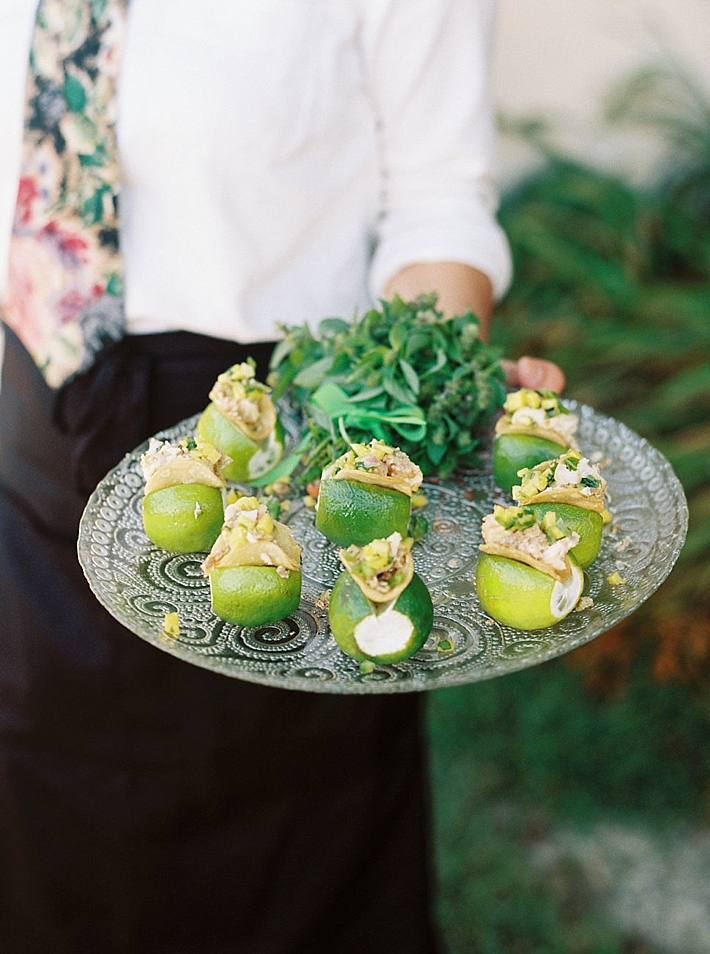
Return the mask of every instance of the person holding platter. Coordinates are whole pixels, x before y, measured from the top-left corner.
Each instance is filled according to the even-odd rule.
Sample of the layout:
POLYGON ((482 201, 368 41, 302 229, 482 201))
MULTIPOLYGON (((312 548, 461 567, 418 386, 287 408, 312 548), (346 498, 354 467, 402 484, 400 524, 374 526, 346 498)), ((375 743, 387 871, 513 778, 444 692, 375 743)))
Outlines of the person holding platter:
MULTIPOLYGON (((197 7, 178 0, 6 0, 0 12, 0 190, 0 253, 10 261, 0 284, 5 344, 0 394, 0 829, 0 949, 17 954, 179 952, 267 954, 380 951, 434 952, 428 800, 419 695, 342 697, 270 689, 195 668, 148 646, 114 621, 91 595, 76 558, 77 526, 88 495, 107 470, 147 437, 201 410, 217 374, 252 356, 263 380, 279 325, 354 313, 383 297, 436 291, 446 315, 472 309, 485 327, 509 279, 509 250, 495 219, 488 70, 493 4, 488 0, 264 0, 249 4, 212 0, 197 7)), ((511 383, 561 389, 561 370, 538 359, 509 365, 511 383)))

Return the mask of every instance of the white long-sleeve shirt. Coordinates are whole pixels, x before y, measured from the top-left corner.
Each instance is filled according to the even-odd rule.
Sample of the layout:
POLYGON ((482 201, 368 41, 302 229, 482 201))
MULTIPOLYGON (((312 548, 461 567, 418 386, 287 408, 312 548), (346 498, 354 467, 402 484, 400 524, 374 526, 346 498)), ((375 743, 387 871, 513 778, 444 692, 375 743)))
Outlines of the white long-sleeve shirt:
MULTIPOLYGON (((277 323, 299 323, 336 315, 346 318, 372 305, 396 271, 413 262, 460 261, 484 271, 500 294, 510 278, 507 242, 495 219, 496 198, 491 173, 494 140, 487 78, 493 0, 201 0, 131 0, 120 80, 118 135, 124 178, 121 207, 128 329, 135 333, 182 329, 247 342, 277 338, 277 323)), ((0 298, 5 287, 7 248, 18 178, 26 62, 36 0, 0 0, 0 298)))

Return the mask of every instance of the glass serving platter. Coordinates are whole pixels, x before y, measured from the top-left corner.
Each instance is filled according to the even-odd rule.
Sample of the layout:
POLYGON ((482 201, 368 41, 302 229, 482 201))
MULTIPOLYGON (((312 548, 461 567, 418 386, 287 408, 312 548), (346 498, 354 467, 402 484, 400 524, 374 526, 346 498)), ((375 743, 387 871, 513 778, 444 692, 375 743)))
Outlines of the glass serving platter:
MULTIPOLYGON (((599 557, 585 573, 584 595, 592 602, 552 627, 524 632, 500 625, 484 613, 477 599, 474 581, 482 517, 497 503, 512 503, 493 483, 489 459, 478 469, 424 485, 429 532, 413 547, 416 569, 430 589, 435 610, 434 627, 426 645, 407 661, 366 671, 339 649, 330 632, 324 600, 341 570, 336 548, 314 528, 314 513, 295 496, 285 519, 303 549, 303 591, 299 611, 278 623, 257 629, 228 624, 211 613, 208 582, 199 568, 205 554, 173 554, 157 548, 146 538, 142 523, 143 480, 138 462, 148 443, 129 454, 101 481, 89 500, 80 525, 78 555, 92 591, 109 612, 137 636, 187 662, 240 679, 289 689, 336 693, 388 693, 429 690, 491 678, 550 660, 585 644, 634 612, 664 581, 676 561, 686 535, 688 514, 683 489, 666 459, 645 440, 619 422, 569 400, 564 404, 579 415, 578 441, 583 454, 601 465, 607 480, 612 521, 605 529, 599 557), (178 613, 180 634, 171 637, 163 630, 167 613, 178 613), (625 582, 612 586, 608 578, 617 572, 625 582)), ((196 416, 158 434, 176 441, 194 430, 196 416)), ((298 420, 287 411, 284 422, 292 440, 298 439, 298 420)))

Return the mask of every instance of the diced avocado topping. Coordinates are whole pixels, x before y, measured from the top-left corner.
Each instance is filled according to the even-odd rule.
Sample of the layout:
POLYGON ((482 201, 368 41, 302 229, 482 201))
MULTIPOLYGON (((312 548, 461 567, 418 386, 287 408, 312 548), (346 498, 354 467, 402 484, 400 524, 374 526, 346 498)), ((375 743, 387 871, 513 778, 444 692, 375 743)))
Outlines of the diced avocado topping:
POLYGON ((255 400, 262 394, 271 392, 269 386, 260 382, 255 379, 255 361, 248 357, 247 361, 234 365, 218 376, 217 383, 227 393, 237 400, 242 399, 255 400))
POLYGON ((513 488, 513 495, 515 499, 520 500, 535 496, 554 483, 555 466, 551 466, 543 467, 539 466, 535 468, 524 468, 517 472, 520 479, 520 485, 513 488))
POLYGON ((539 464, 532 468, 524 468, 517 472, 521 483, 513 488, 513 497, 518 501, 522 502, 535 496, 555 484, 559 485, 564 478, 559 475, 571 475, 580 472, 575 481, 565 480, 566 485, 572 485, 576 482, 576 486, 595 489, 603 486, 600 478, 589 472, 590 468, 588 463, 581 453, 575 450, 570 450, 556 459, 539 464), (587 472, 582 473, 580 466, 583 461, 587 472))
POLYGON ((275 531, 275 521, 264 505, 259 502, 256 497, 244 496, 235 501, 231 524, 232 539, 234 546, 241 543, 272 539, 275 531))
POLYGON ((526 407, 544 410, 547 417, 570 413, 561 403, 558 396, 555 392, 548 389, 537 390, 525 388, 510 393, 504 403, 504 410, 509 414, 526 407))
POLYGON ((197 440, 190 435, 179 442, 179 446, 183 448, 193 458, 199 460, 205 460, 216 466, 223 458, 221 452, 210 443, 203 440, 197 440))
POLYGON ((532 507, 518 506, 503 507, 495 504, 493 512, 496 522, 506 530, 519 531, 524 531, 538 524, 547 537, 548 542, 552 544, 561 539, 570 535, 570 531, 561 519, 552 510, 546 513, 539 519, 532 507))
MULTIPOLYGON (((394 563, 399 551, 400 547, 410 550, 413 542, 411 538, 401 539, 398 533, 386 539, 376 539, 361 547, 353 544, 343 552, 350 574, 364 578, 369 579, 380 574, 394 563)), ((395 587, 403 578, 403 573, 397 569, 389 579, 390 586, 395 587)))
POLYGON ((493 513, 497 522, 506 529, 517 530, 524 530, 534 525, 536 521, 536 516, 532 508, 515 506, 505 507, 495 504, 493 513))
POLYGON ((411 461, 407 454, 398 448, 387 445, 383 440, 373 439, 369 444, 353 443, 348 451, 324 469, 322 479, 362 472, 363 478, 375 482, 386 479, 384 485, 396 482, 397 488, 410 495, 419 488, 423 478, 421 469, 411 461))
POLYGON ((548 511, 544 515, 540 524, 541 528, 546 535, 549 543, 552 544, 561 539, 570 535, 570 532, 563 520, 556 515, 553 511, 548 511))
POLYGON ((395 448, 388 445, 383 441, 374 439, 368 444, 352 443, 349 451, 337 460, 340 467, 350 467, 355 469, 367 471, 377 469, 382 462, 395 453, 395 448))

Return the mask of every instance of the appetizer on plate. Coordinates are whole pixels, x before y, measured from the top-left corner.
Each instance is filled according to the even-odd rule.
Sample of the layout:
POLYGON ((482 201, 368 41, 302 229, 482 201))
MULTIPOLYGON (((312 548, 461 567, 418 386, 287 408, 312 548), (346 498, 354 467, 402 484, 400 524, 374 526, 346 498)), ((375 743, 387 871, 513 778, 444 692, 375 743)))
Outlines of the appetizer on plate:
POLYGON ((209 550, 219 534, 224 515, 223 492, 226 485, 222 474, 230 459, 208 442, 188 437, 177 443, 152 438, 145 454, 141 456, 140 464, 146 483, 142 508, 144 528, 149 539, 157 546, 170 551, 185 552, 209 550))
POLYGON ((362 547, 353 544, 338 553, 344 569, 336 581, 329 600, 329 620, 332 633, 337 643, 346 654, 362 662, 388 664, 403 660, 414 654, 425 643, 433 624, 433 607, 428 588, 414 570, 410 539, 403 539, 400 533, 395 532, 385 539, 374 539, 362 547))
POLYGON ((385 538, 396 532, 406 537, 411 511, 411 499, 423 480, 422 471, 403 451, 374 438, 369 444, 352 443, 350 450, 323 470, 316 508, 315 526, 330 540, 343 548, 355 544, 361 546, 376 538, 385 538))
POLYGON ((607 515, 605 500, 607 483, 596 466, 592 464, 579 451, 571 450, 555 459, 538 464, 532 468, 521 469, 517 484, 512 489, 513 498, 519 504, 530 508, 537 514, 543 515, 548 512, 554 512, 570 530, 576 532, 580 539, 571 553, 584 569, 595 560, 599 552, 603 528, 607 515))
POLYGON ((523 388, 508 395, 503 406, 504 413, 496 422, 493 450, 493 476, 499 487, 509 493, 518 480, 518 471, 559 456, 566 449, 577 449, 575 434, 578 424, 578 418, 563 406, 557 394, 552 391, 523 388))
POLYGON ((232 461, 224 470, 224 479, 234 482, 249 482, 260 477, 273 468, 283 455, 284 435, 268 386, 256 381, 254 362, 248 361, 233 366, 219 376, 209 394, 210 402, 198 420, 197 435, 221 449, 232 461))
POLYGON ((584 579, 583 571, 571 552, 580 538, 551 512, 540 517, 529 507, 497 507, 483 519, 482 532, 484 541, 476 571, 476 588, 482 607, 491 617, 506 625, 520 629, 533 630, 552 625, 567 616, 577 604, 582 594, 584 579))
POLYGON ((301 548, 295 541, 288 527, 271 516, 266 507, 254 497, 244 495, 225 509, 223 528, 202 566, 203 572, 209 577, 212 609, 216 615, 228 622, 244 626, 263 626, 280 620, 299 608, 302 578, 300 564, 301 548))

